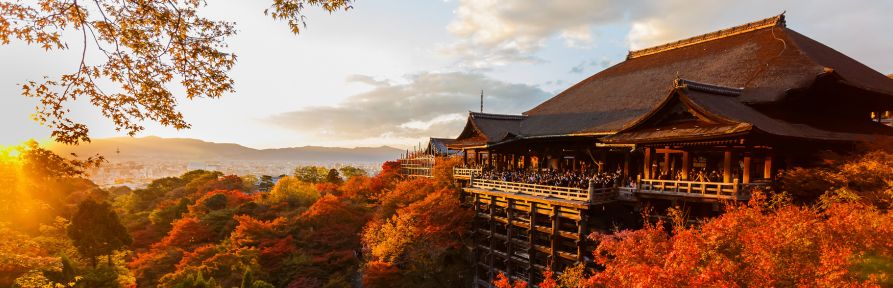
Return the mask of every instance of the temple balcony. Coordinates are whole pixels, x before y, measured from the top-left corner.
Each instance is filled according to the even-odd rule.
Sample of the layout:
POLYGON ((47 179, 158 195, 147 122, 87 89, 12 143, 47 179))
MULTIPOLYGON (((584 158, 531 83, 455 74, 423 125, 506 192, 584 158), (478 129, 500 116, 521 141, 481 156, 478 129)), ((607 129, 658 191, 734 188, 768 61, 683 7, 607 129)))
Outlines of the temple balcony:
POLYGON ((480 169, 460 168, 454 168, 454 177, 458 180, 468 180, 465 191, 476 193, 493 193, 510 194, 516 197, 530 197, 544 200, 561 201, 573 203, 580 205, 601 204, 617 201, 636 201, 640 198, 689 198, 694 200, 713 201, 729 200, 736 201, 745 201, 750 199, 752 190, 768 186, 770 182, 741 183, 734 179, 731 183, 672 180, 638 179, 634 186, 609 187, 605 188, 597 187, 591 181, 588 188, 565 187, 476 178, 481 174, 480 169))
POLYGON ((646 197, 653 196, 687 197, 694 198, 724 200, 732 200, 745 201, 750 199, 751 191, 756 188, 768 186, 769 182, 751 183, 739 183, 737 179, 730 183, 718 182, 707 182, 668 180, 640 179, 636 188, 628 187, 623 187, 633 193, 632 197, 639 196, 644 196, 646 197))
POLYGON ((471 179, 472 175, 481 175, 483 169, 479 168, 454 168, 453 171, 453 177, 456 179, 467 180, 471 179))

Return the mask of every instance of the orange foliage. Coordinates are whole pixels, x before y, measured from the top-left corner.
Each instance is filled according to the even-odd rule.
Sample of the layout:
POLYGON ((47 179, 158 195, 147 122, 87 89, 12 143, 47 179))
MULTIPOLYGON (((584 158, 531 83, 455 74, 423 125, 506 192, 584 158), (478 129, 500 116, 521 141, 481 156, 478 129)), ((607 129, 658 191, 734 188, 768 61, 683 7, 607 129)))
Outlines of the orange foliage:
POLYGON ((401 280, 398 268, 387 262, 381 261, 371 261, 365 264, 363 282, 363 286, 373 288, 384 287, 382 288, 392 287, 401 280))
POLYGON ((493 283, 494 286, 498 288, 525 288, 527 287, 527 283, 525 281, 521 280, 515 281, 513 284, 503 273, 499 273, 493 283))
POLYGON ((661 223, 646 226, 641 230, 617 232, 611 235, 596 235, 599 245, 594 254, 596 263, 604 267, 604 271, 597 271, 587 281, 590 286, 626 287, 631 286, 722 286, 726 287, 755 286, 801 286, 806 287, 875 286, 890 280, 891 272, 869 268, 879 260, 890 265, 893 256, 893 214, 859 203, 836 203, 825 209, 789 205, 769 206, 766 198, 757 193, 749 205, 731 208, 728 213, 709 221, 699 228, 675 228, 672 233, 664 232, 661 223))

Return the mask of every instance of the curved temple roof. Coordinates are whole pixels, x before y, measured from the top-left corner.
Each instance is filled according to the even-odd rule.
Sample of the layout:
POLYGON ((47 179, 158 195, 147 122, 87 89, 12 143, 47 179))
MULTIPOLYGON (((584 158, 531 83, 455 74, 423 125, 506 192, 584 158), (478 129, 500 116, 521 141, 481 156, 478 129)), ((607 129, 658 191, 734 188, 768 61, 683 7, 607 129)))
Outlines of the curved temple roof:
MULTIPOLYGON (((846 85, 884 95, 893 95, 893 80, 878 72, 835 50, 787 28, 783 14, 770 18, 646 49, 630 52, 626 60, 587 78, 519 116, 470 113, 468 123, 459 140, 470 136, 469 126, 477 127, 489 144, 503 141, 507 137, 524 138, 553 136, 612 135, 646 115, 663 102, 674 86, 669 84, 680 78, 689 79, 724 89, 733 89, 740 92, 738 96, 722 100, 722 113, 741 113, 752 110, 749 106, 778 103, 786 99, 790 91, 808 89, 818 77, 831 71, 846 85)), ((893 96, 881 98, 893 105, 893 96)), ((787 129, 767 129, 772 134, 787 129)), ((706 91, 710 94, 725 93, 729 91, 706 91)), ((714 100, 701 100, 710 103, 714 100)))

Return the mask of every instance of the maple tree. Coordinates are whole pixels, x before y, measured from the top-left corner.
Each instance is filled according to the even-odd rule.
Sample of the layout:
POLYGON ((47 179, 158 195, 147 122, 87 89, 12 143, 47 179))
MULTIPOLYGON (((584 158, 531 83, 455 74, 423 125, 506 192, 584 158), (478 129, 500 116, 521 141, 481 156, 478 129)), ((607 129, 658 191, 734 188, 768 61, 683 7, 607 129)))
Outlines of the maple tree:
MULTIPOLYGON (((59 143, 74 144, 90 140, 87 124, 69 118, 72 108, 71 101, 84 97, 114 123, 116 129, 124 131, 132 136, 144 129, 143 121, 152 121, 178 129, 190 128, 176 107, 178 101, 171 84, 176 82, 187 99, 204 97, 215 98, 232 91, 234 83, 229 74, 237 59, 235 54, 226 51, 228 38, 236 34, 235 23, 211 19, 203 16, 201 12, 207 2, 194 0, 151 1, 71 0, 42 0, 32 2, 12 1, 0 2, 0 43, 8 44, 16 40, 48 50, 61 50, 75 47, 80 50, 80 62, 74 71, 39 81, 31 80, 22 85, 22 94, 39 100, 34 119, 52 129, 52 137, 59 143), (98 54, 97 60, 87 58, 98 54)), ((305 24, 303 13, 306 6, 319 7, 330 12, 351 8, 350 0, 274 0, 266 12, 275 19, 287 20, 292 32, 299 33, 301 26, 305 24)))

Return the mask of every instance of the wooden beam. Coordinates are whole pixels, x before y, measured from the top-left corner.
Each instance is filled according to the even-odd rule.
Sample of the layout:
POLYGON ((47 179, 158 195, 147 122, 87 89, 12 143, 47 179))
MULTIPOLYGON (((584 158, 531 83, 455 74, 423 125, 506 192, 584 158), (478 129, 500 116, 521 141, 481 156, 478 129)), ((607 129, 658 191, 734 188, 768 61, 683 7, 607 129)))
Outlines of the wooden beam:
POLYGON ((723 154, 724 155, 723 160, 723 182, 726 183, 730 183, 731 181, 731 165, 732 151, 728 148, 726 148, 723 154))

